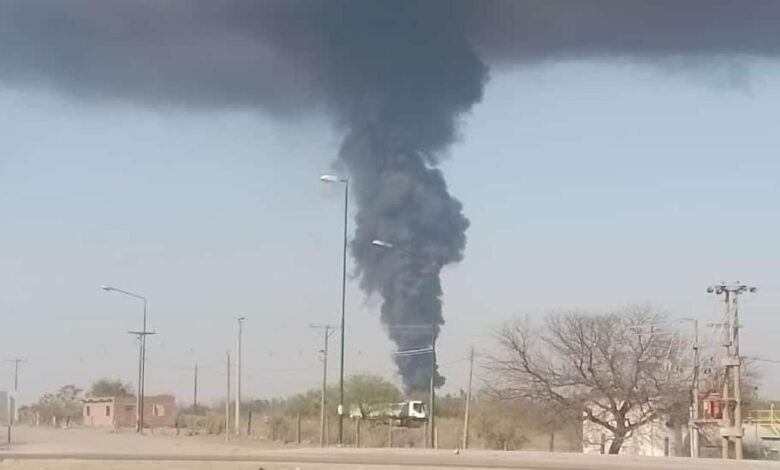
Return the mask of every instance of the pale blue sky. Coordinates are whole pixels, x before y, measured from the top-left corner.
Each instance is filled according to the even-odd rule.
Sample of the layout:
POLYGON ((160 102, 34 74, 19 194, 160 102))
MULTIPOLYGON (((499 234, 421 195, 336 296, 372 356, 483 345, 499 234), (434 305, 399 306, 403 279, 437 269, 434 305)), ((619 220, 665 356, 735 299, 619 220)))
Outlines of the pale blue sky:
MULTIPOLYGON (((334 159, 340 137, 323 116, 283 123, 261 114, 143 109, 117 103, 75 101, 52 93, 4 88, 0 90, 0 241, 3 262, 0 271, 0 357, 26 356, 21 378, 23 401, 68 382, 84 385, 103 375, 136 382, 135 341, 124 331, 139 328, 140 306, 131 299, 102 292, 98 286, 107 283, 149 296, 150 324, 160 334, 149 341, 148 392, 175 392, 184 402, 191 399, 191 364, 197 359, 202 365, 201 396, 213 400, 222 393, 224 352, 233 347, 236 316, 246 315, 245 395, 269 397, 317 386, 319 337, 307 325, 337 321, 340 295, 340 192, 317 181, 334 159)), ((692 69, 576 62, 494 72, 483 102, 464 120, 463 137, 443 167, 453 193, 462 200, 471 224, 465 262, 445 270, 445 325, 440 342, 440 361, 451 392, 465 385, 467 347, 489 348, 489 330, 513 316, 570 308, 596 309, 651 302, 678 317, 695 315, 705 323, 718 320, 716 300, 703 292, 707 284, 738 279, 760 287, 760 292, 743 302, 743 353, 780 359, 780 274, 777 140, 780 133, 780 67, 766 63, 692 69)), ((376 370, 392 379, 391 345, 378 324, 378 301, 365 299, 353 283, 349 287, 347 372, 376 370)), ((780 396, 776 365, 764 379, 765 392, 780 396)))

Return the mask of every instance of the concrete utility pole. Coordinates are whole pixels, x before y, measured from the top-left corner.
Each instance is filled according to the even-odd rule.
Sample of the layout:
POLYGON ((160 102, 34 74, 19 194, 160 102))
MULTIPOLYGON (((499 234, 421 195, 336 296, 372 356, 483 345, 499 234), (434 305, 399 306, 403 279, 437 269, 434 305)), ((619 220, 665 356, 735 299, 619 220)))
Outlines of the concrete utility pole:
POLYGON ((198 412, 197 406, 198 407, 198 365, 195 361, 194 370, 194 378, 193 401, 193 409, 196 416, 198 412))
POLYGON ((327 373, 328 351, 329 339, 335 328, 330 325, 309 325, 312 329, 323 331, 324 345, 321 351, 323 354, 323 373, 322 380, 321 403, 320 436, 320 443, 321 447, 325 447, 326 425, 326 403, 327 381, 327 373))
POLYGON ((225 439, 228 440, 230 439, 230 377, 230 351, 226 351, 226 392, 225 415, 225 439))
MULTIPOLYGON (((436 365, 436 321, 435 314, 436 310, 435 306, 437 298, 436 299, 435 291, 432 291, 431 331, 430 374, 430 392, 429 402, 430 406, 429 421, 430 445, 431 448, 437 448, 435 421, 435 387, 436 365)), ((431 278, 432 286, 435 286, 435 280, 432 275, 431 278)))
POLYGON ((724 368, 722 402, 722 418, 720 431, 722 448, 722 459, 730 459, 732 454, 731 447, 735 448, 733 454, 735 459, 741 460, 743 456, 742 441, 744 431, 742 427, 741 370, 741 359, 739 353, 739 324, 738 299, 740 295, 748 292, 753 293, 758 289, 738 283, 732 284, 723 283, 707 288, 707 292, 724 297, 724 317, 722 325, 724 332, 724 351, 723 364, 724 368))
POLYGON ((470 358, 469 375, 464 416, 464 423, 462 441, 462 447, 464 450, 468 448, 469 438, 469 427, 470 407, 472 392, 473 367, 474 363, 474 348, 472 345, 470 353, 470 358))
POLYGON ((13 425, 19 422, 18 405, 18 383, 19 365, 27 362, 27 360, 18 358, 14 358, 12 359, 7 359, 4 361, 14 364, 14 366, 13 396, 11 402, 11 409, 9 415, 9 419, 13 425))
POLYGON ((238 327, 237 352, 236 377, 236 394, 235 417, 235 433, 239 438, 241 434, 240 427, 240 416, 241 394, 242 359, 242 333, 244 317, 242 316, 237 319, 238 327))
POLYGON ((156 333, 143 330, 145 331, 128 331, 129 334, 137 336, 139 343, 139 392, 136 398, 136 432, 140 433, 143 432, 144 424, 144 402, 145 372, 145 350, 146 336, 155 334, 156 333))
POLYGON ((699 385, 700 363, 699 331, 698 324, 698 320, 691 318, 681 318, 680 321, 692 322, 694 331, 693 354, 693 381, 691 391, 691 401, 689 433, 690 437, 690 456, 693 458, 699 458, 699 422, 700 418, 699 411, 699 404, 700 394, 699 385))

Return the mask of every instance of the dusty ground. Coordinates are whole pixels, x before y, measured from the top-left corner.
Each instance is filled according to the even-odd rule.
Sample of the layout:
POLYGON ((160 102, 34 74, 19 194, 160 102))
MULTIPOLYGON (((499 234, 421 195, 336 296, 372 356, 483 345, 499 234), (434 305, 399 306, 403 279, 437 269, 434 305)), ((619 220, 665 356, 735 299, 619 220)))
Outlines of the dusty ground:
MULTIPOLYGON (((0 465, 0 470, 137 470, 141 469, 146 470, 260 470, 336 470, 345 468, 343 464, 269 464, 247 463, 203 462, 141 462, 103 461, 70 461, 66 462, 53 460, 36 460, 26 461, 18 460, 16 461, 3 461, 0 465)), ((372 466, 370 470, 397 470, 404 469, 409 470, 409 467, 386 466, 372 466)), ((418 467, 418 469, 422 470, 426 467, 418 467)))
POLYGON ((740 463, 701 459, 661 458, 635 458, 619 456, 594 456, 578 454, 531 452, 467 451, 456 455, 450 450, 400 449, 371 449, 301 448, 260 443, 254 441, 228 442, 212 437, 155 436, 84 429, 16 428, 11 449, 0 449, 0 470, 262 470, 324 470, 347 469, 394 470, 422 470, 439 468, 552 470, 593 470, 612 469, 653 470, 780 469, 780 463, 744 462, 740 463))

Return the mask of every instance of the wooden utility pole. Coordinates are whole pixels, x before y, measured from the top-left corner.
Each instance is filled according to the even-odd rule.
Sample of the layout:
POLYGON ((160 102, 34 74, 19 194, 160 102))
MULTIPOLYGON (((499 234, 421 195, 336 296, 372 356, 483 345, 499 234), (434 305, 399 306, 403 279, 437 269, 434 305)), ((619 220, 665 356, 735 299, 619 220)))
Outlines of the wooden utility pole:
POLYGON ((226 392, 225 415, 225 439, 228 440, 230 439, 230 367, 230 353, 231 352, 227 351, 226 356, 226 392))
POLYGON ((328 352, 329 339, 335 329, 332 325, 309 325, 313 329, 318 330, 323 332, 323 336, 324 344, 321 352, 323 355, 323 367, 322 384, 321 397, 320 436, 320 443, 321 447, 325 447, 326 441, 326 412, 327 374, 328 352))
POLYGON ((463 433, 462 438, 462 447, 464 450, 468 448, 469 438, 469 426, 470 408, 472 389, 473 370, 475 350, 472 345, 470 353, 469 375, 466 399, 464 417, 463 433))

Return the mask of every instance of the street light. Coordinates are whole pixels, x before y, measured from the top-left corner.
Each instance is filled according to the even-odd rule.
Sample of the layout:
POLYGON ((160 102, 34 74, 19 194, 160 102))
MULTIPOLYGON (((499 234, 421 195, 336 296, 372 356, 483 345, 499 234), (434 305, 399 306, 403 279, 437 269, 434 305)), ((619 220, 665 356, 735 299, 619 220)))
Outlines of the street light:
POLYGON ((332 184, 344 184, 345 191, 344 196, 343 231, 342 273, 341 319, 340 324, 340 366, 338 414, 339 418, 338 437, 339 445, 343 445, 343 428, 344 406, 344 367, 345 345, 345 313, 346 293, 347 249, 349 186, 349 179, 333 175, 325 174, 320 177, 321 182, 332 184))
POLYGON ((388 249, 393 249, 394 245, 391 243, 380 240, 372 240, 372 245, 376 246, 377 247, 388 249))
POLYGON ((144 414, 143 408, 144 404, 145 372, 145 354, 146 336, 155 333, 146 331, 147 325, 147 299, 143 296, 131 292, 105 285, 104 284, 101 289, 107 292, 115 292, 141 300, 143 303, 143 329, 137 332, 131 331, 128 333, 138 335, 140 344, 139 349, 139 367, 138 390, 136 409, 136 432, 142 432, 143 428, 144 414))
MULTIPOLYGON (((431 325, 431 343, 430 352, 431 356, 430 369, 430 377, 429 400, 430 407, 429 422, 430 446, 435 447, 435 382, 436 360, 436 327, 435 308, 436 294, 435 292, 434 271, 431 271, 432 298, 431 325)), ((411 255, 410 251, 402 247, 398 247, 394 244, 380 239, 375 239, 370 243, 375 247, 386 250, 398 250, 411 255)), ((413 352, 418 353, 422 350, 413 352)))

